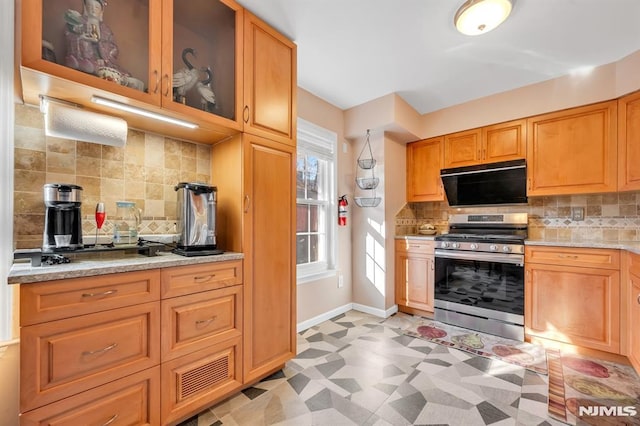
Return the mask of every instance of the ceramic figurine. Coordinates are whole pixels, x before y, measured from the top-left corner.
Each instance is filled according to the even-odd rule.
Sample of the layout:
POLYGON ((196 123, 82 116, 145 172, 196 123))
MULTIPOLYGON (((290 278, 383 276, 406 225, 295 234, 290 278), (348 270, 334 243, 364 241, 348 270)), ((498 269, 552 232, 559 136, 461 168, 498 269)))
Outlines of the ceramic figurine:
POLYGON ((186 100, 186 93, 194 87, 198 81, 199 76, 199 72, 187 58, 187 54, 191 54, 195 59, 196 55, 194 48, 185 48, 182 52, 182 59, 186 67, 173 74, 172 85, 173 86, 174 100, 184 104, 186 100))
POLYGON ((205 68, 201 70, 207 74, 207 78, 203 80, 197 82, 196 87, 201 97, 201 103, 203 111, 211 112, 216 103, 215 95, 210 86, 212 79, 212 71, 210 67, 205 68))
POLYGON ((70 9, 66 11, 64 17, 67 24, 65 34, 67 45, 67 53, 65 59, 65 65, 72 68, 110 80, 123 85, 128 83, 129 73, 117 64, 118 49, 113 34, 108 26, 103 21, 104 8, 106 4, 106 0, 83 0, 83 13, 70 9))

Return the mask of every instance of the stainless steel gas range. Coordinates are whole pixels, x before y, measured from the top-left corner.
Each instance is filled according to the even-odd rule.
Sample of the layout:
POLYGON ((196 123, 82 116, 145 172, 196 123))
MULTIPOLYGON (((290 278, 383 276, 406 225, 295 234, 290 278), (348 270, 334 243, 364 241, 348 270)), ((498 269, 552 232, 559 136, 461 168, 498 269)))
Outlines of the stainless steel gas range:
POLYGON ((527 225, 528 217, 526 213, 507 213, 503 214, 465 214, 451 215, 449 219, 449 233, 436 237, 435 264, 435 320, 520 341, 524 341, 524 241, 527 236, 527 225))

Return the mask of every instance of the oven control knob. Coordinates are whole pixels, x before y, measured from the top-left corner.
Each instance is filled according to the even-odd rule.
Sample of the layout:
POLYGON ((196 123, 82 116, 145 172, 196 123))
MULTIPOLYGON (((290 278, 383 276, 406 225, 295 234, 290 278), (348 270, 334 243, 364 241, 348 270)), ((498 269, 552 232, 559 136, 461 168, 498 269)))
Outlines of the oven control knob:
POLYGON ((505 245, 505 246, 502 247, 502 251, 506 253, 508 253, 512 251, 511 247, 505 245))
POLYGON ((489 249, 491 250, 489 251, 498 251, 498 246, 494 244, 490 245, 489 249))
POLYGON ((452 248, 454 249, 458 249, 460 245, 458 244, 460 243, 454 242, 452 244, 452 248))
POLYGON ((477 250, 478 248, 478 244, 474 243, 471 243, 470 245, 470 249, 473 250, 477 250))
POLYGON ((442 243, 441 241, 441 248, 444 248, 445 249, 449 247, 449 243, 447 241, 443 241, 442 243))

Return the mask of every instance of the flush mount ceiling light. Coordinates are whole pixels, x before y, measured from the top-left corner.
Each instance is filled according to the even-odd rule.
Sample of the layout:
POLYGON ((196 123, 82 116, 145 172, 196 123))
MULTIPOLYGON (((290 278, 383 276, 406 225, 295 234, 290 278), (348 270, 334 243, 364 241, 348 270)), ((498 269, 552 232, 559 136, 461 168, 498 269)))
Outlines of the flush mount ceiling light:
POLYGON ((458 10, 454 18, 454 23, 459 32, 466 35, 478 35, 486 33, 494 29, 507 19, 512 9, 512 5, 510 0, 467 0, 458 10))

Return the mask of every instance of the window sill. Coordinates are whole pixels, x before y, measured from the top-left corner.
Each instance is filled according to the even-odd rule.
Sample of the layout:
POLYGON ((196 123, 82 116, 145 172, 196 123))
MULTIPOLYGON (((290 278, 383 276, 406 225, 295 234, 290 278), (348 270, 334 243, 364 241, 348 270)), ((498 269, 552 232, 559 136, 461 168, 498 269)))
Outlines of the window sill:
POLYGON ((298 285, 307 283, 327 278, 333 277, 337 275, 337 271, 335 269, 321 272, 297 277, 297 283, 298 285))

